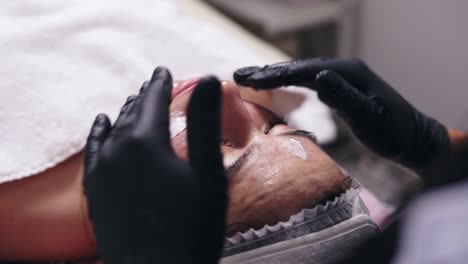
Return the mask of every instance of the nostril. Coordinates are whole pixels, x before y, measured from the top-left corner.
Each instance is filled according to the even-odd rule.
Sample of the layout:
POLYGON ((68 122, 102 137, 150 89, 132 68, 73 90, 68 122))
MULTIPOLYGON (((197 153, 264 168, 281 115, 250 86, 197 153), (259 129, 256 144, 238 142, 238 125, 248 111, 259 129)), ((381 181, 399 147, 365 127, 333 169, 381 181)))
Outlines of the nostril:
POLYGON ((233 146, 232 142, 228 139, 224 139, 221 141, 221 145, 228 147, 233 147, 233 146))

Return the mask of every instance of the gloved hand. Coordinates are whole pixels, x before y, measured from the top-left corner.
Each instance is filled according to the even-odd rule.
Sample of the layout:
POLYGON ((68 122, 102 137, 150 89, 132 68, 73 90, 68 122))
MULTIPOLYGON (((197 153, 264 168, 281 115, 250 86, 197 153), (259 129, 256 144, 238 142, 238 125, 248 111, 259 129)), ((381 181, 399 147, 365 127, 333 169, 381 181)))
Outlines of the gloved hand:
POLYGON ((409 167, 420 173, 431 163, 449 154, 450 150, 450 144, 446 128, 435 120, 418 111, 389 85, 372 71, 361 60, 342 60, 323 58, 282 63, 261 67, 248 67, 237 70, 234 74, 234 78, 238 84, 256 89, 270 89, 281 86, 290 85, 304 86, 317 91, 319 99, 337 112, 348 124, 355 135, 369 148, 382 156, 393 160, 409 167))
POLYGON ((151 81, 143 86, 139 95, 129 97, 112 128, 107 116, 102 114, 97 117, 91 130, 86 147, 84 187, 94 231, 97 239, 99 252, 107 264, 122 263, 218 263, 224 239, 225 217, 227 205, 227 185, 220 148, 221 136, 221 83, 214 77, 204 78, 195 89, 188 107, 188 128, 189 162, 179 160, 175 155, 170 145, 169 124, 169 108, 172 86, 172 79, 169 71, 163 68, 157 68, 154 72, 151 81))

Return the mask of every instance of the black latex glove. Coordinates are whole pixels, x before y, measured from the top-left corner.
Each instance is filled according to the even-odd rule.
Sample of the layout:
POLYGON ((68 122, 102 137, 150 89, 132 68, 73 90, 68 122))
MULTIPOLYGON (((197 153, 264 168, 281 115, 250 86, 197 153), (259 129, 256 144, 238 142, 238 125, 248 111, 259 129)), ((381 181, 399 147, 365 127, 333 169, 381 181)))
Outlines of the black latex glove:
POLYGON ((304 86, 317 91, 319 99, 337 112, 349 125, 356 136, 369 148, 379 154, 420 172, 433 162, 440 159, 449 154, 450 145, 446 128, 435 120, 418 111, 388 84, 368 68, 366 64, 359 60, 341 60, 324 58, 295 61, 261 67, 248 67, 237 70, 234 75, 236 82, 244 86, 249 86, 255 89, 270 89, 281 86, 290 85, 304 86))
POLYGON ((129 97, 113 127, 106 116, 102 114, 97 117, 90 133, 86 147, 84 186, 99 251, 106 264, 123 263, 216 263, 222 250, 227 202, 227 185, 220 148, 221 128, 221 83, 214 77, 204 78, 195 88, 188 107, 188 128, 189 162, 180 160, 176 157, 170 145, 169 122, 169 108, 172 86, 172 79, 168 70, 157 67, 150 82, 144 85, 138 96, 129 97))

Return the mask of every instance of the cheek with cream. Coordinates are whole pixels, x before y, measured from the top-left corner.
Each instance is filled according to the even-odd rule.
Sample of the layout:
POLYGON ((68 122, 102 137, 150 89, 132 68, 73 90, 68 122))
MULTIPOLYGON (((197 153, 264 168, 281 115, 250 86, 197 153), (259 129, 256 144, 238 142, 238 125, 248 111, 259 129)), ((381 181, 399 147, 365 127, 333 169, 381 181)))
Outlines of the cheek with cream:
POLYGON ((187 148, 188 144, 187 139, 187 118, 184 113, 185 112, 179 111, 175 111, 170 113, 169 118, 169 129, 172 147, 177 157, 183 160, 188 160, 188 152, 187 148))
POLYGON ((179 111, 175 111, 175 112, 170 113, 169 119, 170 123, 170 136, 172 140, 174 138, 187 128, 187 119, 183 112, 179 111))

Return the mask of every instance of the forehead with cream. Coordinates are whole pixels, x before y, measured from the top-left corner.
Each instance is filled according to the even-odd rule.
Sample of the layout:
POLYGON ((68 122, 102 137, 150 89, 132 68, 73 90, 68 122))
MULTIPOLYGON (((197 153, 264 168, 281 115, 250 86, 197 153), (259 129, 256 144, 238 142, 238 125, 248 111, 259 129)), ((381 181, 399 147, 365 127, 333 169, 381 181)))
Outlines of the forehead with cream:
POLYGON ((307 160, 308 156, 301 142, 295 139, 291 138, 286 138, 282 143, 282 145, 286 151, 295 156, 302 159, 303 160, 307 160))
MULTIPOLYGON (((222 134, 223 140, 233 140, 232 144, 223 144, 222 149, 226 168, 234 164, 246 151, 250 146, 254 150, 244 164, 239 170, 228 171, 230 203, 228 213, 228 225, 237 231, 252 227, 261 227, 267 224, 273 224, 284 220, 303 209, 312 207, 322 202, 329 194, 341 191, 342 174, 332 159, 321 150, 312 140, 294 133, 287 134, 295 130, 280 122, 273 126, 270 125, 274 115, 266 109, 239 98, 237 93, 228 84, 223 90, 223 107, 222 134)), ((171 103, 170 112, 170 121, 171 143, 178 158, 188 160, 187 123, 186 110, 190 96, 190 92, 185 92, 176 97, 171 103)))
POLYGON ((287 220, 289 216, 298 212, 305 208, 311 208, 321 203, 328 198, 346 189, 344 183, 344 177, 334 161, 328 156, 315 144, 306 139, 286 136, 270 136, 260 142, 252 157, 239 172, 229 177, 230 183, 230 206, 228 214, 228 222, 231 230, 246 230, 251 227, 261 227, 267 223, 272 224, 287 220))
POLYGON ((170 113, 169 119, 170 123, 170 128, 169 126, 171 140, 172 139, 174 138, 186 129, 187 125, 187 119, 183 112, 181 111, 177 111, 170 113))

